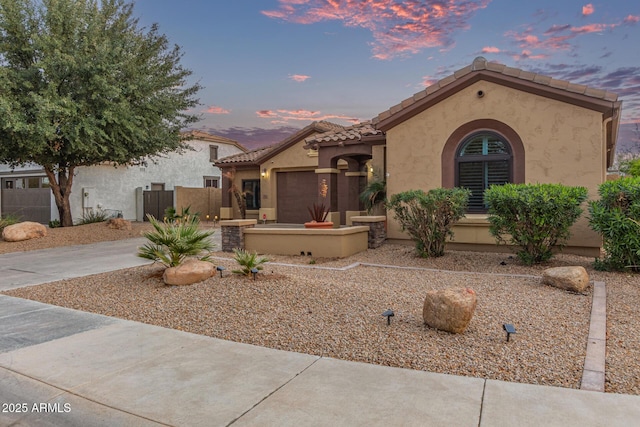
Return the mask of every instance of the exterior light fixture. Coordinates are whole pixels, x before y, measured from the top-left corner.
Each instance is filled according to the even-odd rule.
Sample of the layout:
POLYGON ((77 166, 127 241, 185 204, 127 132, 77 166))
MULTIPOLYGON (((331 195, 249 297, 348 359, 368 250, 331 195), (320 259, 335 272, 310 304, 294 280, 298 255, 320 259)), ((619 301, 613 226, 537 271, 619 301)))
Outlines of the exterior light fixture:
POLYGON ((259 271, 258 269, 254 267, 254 268, 251 269, 251 272, 253 276, 254 282, 256 279, 256 277, 259 271))
POLYGON ((369 170, 372 174, 374 172, 374 168, 372 167, 371 166, 369 170))
POLYGON ((263 168, 261 175, 263 178, 266 176, 266 170, 267 172, 266 168, 263 168))
POLYGON ((392 309, 389 309, 382 313, 382 316, 387 318, 387 325, 390 325, 391 319, 394 315, 394 313, 392 309))
POLYGON ((217 265, 216 270, 219 271, 221 279, 223 276, 223 272, 225 269, 225 267, 223 266, 218 266, 217 265))
POLYGON ((510 336, 511 334, 515 334, 516 332, 514 325, 510 324, 503 324, 503 330, 505 330, 507 337, 506 341, 509 342, 510 336))

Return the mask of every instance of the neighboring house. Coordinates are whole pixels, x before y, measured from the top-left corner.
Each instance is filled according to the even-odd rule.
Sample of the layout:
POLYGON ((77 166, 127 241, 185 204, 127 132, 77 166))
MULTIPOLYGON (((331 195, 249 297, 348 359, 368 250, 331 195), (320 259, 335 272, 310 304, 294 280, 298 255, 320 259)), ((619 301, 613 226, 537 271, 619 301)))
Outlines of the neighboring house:
MULTIPOLYGON (((465 249, 496 249, 495 240, 489 233, 483 194, 488 185, 507 183, 560 183, 565 185, 586 187, 591 198, 597 197, 598 186, 606 180, 607 170, 613 163, 622 104, 616 94, 489 62, 480 56, 471 64, 380 114, 371 121, 348 128, 336 128, 324 133, 311 135, 291 149, 300 146, 298 156, 308 156, 303 164, 292 152, 289 163, 281 163, 282 170, 315 169, 315 185, 309 173, 309 180, 275 185, 267 172, 260 183, 269 185, 269 192, 262 195, 262 201, 273 208, 273 188, 295 202, 283 205, 278 199, 277 210, 267 217, 274 220, 305 212, 310 200, 317 200, 317 187, 323 179, 329 187, 327 199, 332 208, 332 220, 348 225, 350 216, 363 212, 358 197, 364 178, 373 179, 373 170, 386 179, 388 195, 408 190, 461 186, 473 190, 467 215, 455 228, 455 240, 450 246, 465 249), (317 157, 312 157, 308 151, 317 152, 317 157)), ((573 228, 567 251, 591 256, 600 254, 601 237, 590 229, 584 215, 573 228)), ((388 234, 391 241, 405 241, 409 239, 389 213, 388 234)), ((260 159, 252 167, 269 172, 268 161, 260 159)))
MULTIPOLYGON (((324 121, 317 121, 307 126, 285 140, 273 145, 221 159, 215 163, 225 174, 231 172, 235 175, 233 184, 242 191, 247 209, 247 218, 283 223, 302 223, 309 220, 308 206, 317 200, 318 184, 316 171, 318 163, 317 158, 317 151, 303 149, 305 138, 325 132, 344 129, 343 126, 324 121)), ((229 179, 223 179, 221 219, 240 218, 240 213, 237 202, 229 190, 232 184, 229 179)))
MULTIPOLYGON (((139 164, 115 167, 107 164, 87 167, 77 167, 70 199, 73 220, 81 218, 87 210, 106 210, 111 213, 121 213, 124 218, 140 221, 144 219, 144 212, 149 212, 160 218, 166 206, 173 206, 173 190, 175 186, 203 188, 204 187, 219 187, 221 183, 221 170, 212 164, 219 158, 248 151, 236 141, 198 131, 187 132, 193 139, 187 142, 190 148, 181 153, 172 153, 159 157, 147 159, 139 164)), ((41 167, 35 165, 12 169, 5 165, 0 165, 1 192, 0 196, 1 214, 11 213, 21 216, 23 220, 32 220, 44 223, 58 218, 58 212, 44 172, 41 167)))

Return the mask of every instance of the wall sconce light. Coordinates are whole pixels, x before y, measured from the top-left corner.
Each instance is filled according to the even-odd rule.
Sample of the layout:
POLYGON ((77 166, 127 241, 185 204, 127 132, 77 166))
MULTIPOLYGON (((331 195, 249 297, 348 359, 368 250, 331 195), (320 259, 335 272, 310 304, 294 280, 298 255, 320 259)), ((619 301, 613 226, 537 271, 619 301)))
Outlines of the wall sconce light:
POLYGON ((266 168, 263 168, 261 175, 263 178, 266 176, 266 170, 267 172, 266 168))
POLYGON ((369 170, 371 174, 372 173, 374 172, 374 168, 371 166, 369 170))

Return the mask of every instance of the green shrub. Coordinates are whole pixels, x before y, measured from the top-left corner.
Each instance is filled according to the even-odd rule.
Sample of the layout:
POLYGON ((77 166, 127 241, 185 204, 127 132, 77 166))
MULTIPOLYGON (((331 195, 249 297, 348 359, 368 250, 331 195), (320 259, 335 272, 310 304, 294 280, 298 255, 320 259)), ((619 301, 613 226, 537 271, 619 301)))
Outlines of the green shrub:
POLYGON ((637 272, 640 268, 640 177, 630 177, 613 181, 605 182, 599 186, 600 199, 589 203, 589 221, 591 228, 602 235, 604 243, 605 257, 601 260, 596 260, 595 268, 610 270, 619 270, 625 268, 631 268, 637 272))
POLYGON ((422 257, 436 257, 444 255, 445 244, 447 237, 453 237, 452 227, 458 220, 464 216, 470 193, 468 189, 456 188, 449 189, 439 188, 433 189, 426 193, 421 190, 412 190, 392 195, 390 200, 386 202, 387 209, 394 212, 395 219, 399 221, 403 231, 407 231, 410 236, 415 243, 418 255, 422 257))
POLYGON ((517 254, 520 260, 527 265, 539 263, 549 260, 553 255, 553 247, 562 248, 570 236, 569 228, 574 224, 583 212, 580 206, 587 198, 587 189, 583 187, 571 187, 558 184, 506 184, 492 186, 485 192, 484 199, 489 207, 490 232, 496 239, 498 244, 507 243, 519 247, 517 254))
POLYGON ((49 224, 49 228, 57 228, 61 227, 61 223, 60 220, 56 219, 54 220, 49 221, 48 226, 49 224))
POLYGON ((0 231, 1 233, 4 229, 6 227, 17 223, 20 222, 20 217, 17 216, 12 214, 7 214, 1 217, 0 218, 0 231))
POLYGON ((250 253, 243 249, 234 249, 234 260, 238 263, 241 268, 240 269, 232 270, 233 273, 248 276, 251 274, 251 270, 254 268, 261 270, 264 268, 262 264, 263 264, 269 261, 266 257, 258 257, 257 253, 250 253))
POLYGON ((109 219, 110 215, 104 211, 100 209, 95 210, 89 209, 83 213, 83 215, 81 219, 77 221, 77 225, 83 225, 87 224, 103 222, 109 219))
POLYGON ((137 256, 161 263, 167 267, 174 267, 179 265, 189 256, 198 257, 205 251, 207 253, 198 259, 202 260, 209 260, 209 253, 214 248, 214 244, 208 239, 214 232, 214 230, 203 231, 199 230, 199 222, 197 219, 185 222, 160 222, 150 215, 146 215, 155 230, 143 234, 150 242, 139 248, 137 256))

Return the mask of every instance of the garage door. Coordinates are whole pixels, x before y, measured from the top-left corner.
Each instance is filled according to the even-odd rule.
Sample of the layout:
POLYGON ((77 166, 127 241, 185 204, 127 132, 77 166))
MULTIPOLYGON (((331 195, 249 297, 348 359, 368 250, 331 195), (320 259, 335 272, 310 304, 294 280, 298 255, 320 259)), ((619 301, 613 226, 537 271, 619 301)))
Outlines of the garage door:
POLYGON ((314 171, 299 171, 295 172, 277 172, 277 219, 279 223, 289 223, 300 224, 310 221, 310 215, 307 208, 317 201, 318 178, 314 171))
POLYGON ((32 221, 47 224, 51 218, 51 190, 46 177, 42 177, 32 176, 33 177, 7 178, 1 178, 1 207, 2 215, 10 214, 19 217, 21 221, 32 221))

